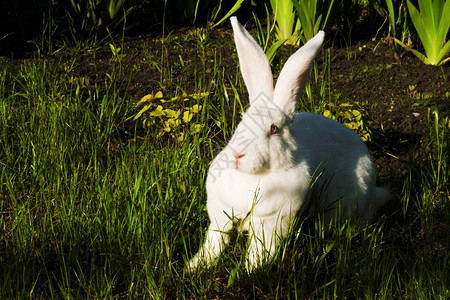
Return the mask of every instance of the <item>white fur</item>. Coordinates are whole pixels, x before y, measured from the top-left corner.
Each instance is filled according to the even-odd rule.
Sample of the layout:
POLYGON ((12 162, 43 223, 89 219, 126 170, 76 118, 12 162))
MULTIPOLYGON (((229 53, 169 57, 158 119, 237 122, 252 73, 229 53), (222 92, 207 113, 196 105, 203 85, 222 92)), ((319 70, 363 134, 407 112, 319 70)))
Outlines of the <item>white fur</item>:
POLYGON ((294 114, 299 93, 306 83, 312 62, 324 39, 322 31, 290 57, 281 72, 277 84, 273 89, 272 74, 265 54, 236 18, 231 17, 232 24, 243 77, 249 92, 250 106, 229 143, 213 161, 209 169, 206 186, 208 196, 207 205, 210 223, 204 245, 189 263, 190 269, 195 270, 200 264, 211 265, 220 254, 228 240, 227 232, 236 220, 241 220, 241 230, 248 230, 250 243, 246 266, 250 270, 272 257, 279 239, 286 235, 294 217, 301 212, 311 213, 313 209, 325 210, 329 216, 354 214, 366 221, 372 220, 377 208, 389 199, 389 192, 375 186, 375 170, 370 154, 360 137, 345 126, 323 116, 309 113, 294 114), (276 134, 269 134, 272 123, 278 127, 276 134), (321 191, 320 195, 310 192, 312 185, 321 191))

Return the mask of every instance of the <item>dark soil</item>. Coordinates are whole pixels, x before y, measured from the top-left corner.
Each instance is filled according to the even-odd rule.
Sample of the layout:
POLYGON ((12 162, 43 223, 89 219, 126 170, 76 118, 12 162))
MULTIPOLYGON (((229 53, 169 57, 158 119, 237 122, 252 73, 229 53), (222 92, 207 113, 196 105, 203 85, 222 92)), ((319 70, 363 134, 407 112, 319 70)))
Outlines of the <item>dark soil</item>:
POLYGON ((439 67, 425 65, 414 56, 406 54, 399 60, 394 48, 385 41, 370 42, 362 46, 354 46, 349 50, 343 49, 331 49, 336 55, 331 65, 332 73, 332 84, 335 92, 339 92, 349 101, 358 102, 364 109, 366 114, 378 125, 377 129, 373 130, 372 141, 368 146, 373 150, 381 177, 401 177, 407 173, 415 158, 420 157, 419 153, 429 140, 429 127, 427 123, 430 110, 438 109, 441 117, 448 116, 450 106, 449 81, 450 70, 449 66, 439 67), (353 52, 356 57, 347 60, 349 51, 353 52))

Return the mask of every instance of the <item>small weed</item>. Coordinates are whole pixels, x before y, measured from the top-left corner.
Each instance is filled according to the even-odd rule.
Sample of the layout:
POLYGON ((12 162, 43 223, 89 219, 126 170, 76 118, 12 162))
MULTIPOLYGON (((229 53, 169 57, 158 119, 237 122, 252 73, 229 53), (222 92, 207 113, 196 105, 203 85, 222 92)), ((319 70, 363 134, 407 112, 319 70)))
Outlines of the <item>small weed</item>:
POLYGON ((68 80, 67 82, 72 85, 82 87, 80 88, 85 88, 90 86, 90 82, 89 77, 84 77, 86 76, 81 77, 77 77, 71 76, 68 80))
POLYGON ((356 51, 352 51, 348 50, 346 51, 347 59, 347 60, 356 59, 357 57, 356 51))
POLYGON ((386 68, 387 67, 383 64, 380 64, 376 66, 366 66, 363 68, 363 72, 367 73, 371 73, 379 75, 381 75, 386 68))
POLYGON ((169 135, 177 140, 182 141, 185 134, 183 130, 188 130, 192 135, 197 133, 204 127, 199 123, 194 122, 194 116, 201 112, 202 107, 197 101, 209 95, 209 93, 189 94, 184 94, 180 96, 170 97, 164 97, 162 92, 160 91, 155 94, 150 94, 145 96, 138 102, 136 106, 145 105, 133 118, 133 120, 142 119, 143 128, 148 128, 152 126, 157 126, 159 129, 157 136, 169 135), (163 105, 174 104, 178 104, 179 107, 181 102, 184 108, 175 110, 168 108, 164 108, 163 105), (197 103, 192 105, 186 105, 186 103, 193 102, 197 103))
POLYGON ((109 44, 110 49, 112 54, 112 60, 115 61, 119 62, 127 55, 122 53, 121 52, 122 48, 114 46, 113 44, 109 44))
POLYGON ((362 114, 359 110, 353 108, 353 105, 346 103, 342 103, 338 105, 328 104, 326 108, 323 112, 323 115, 334 120, 338 121, 354 131, 359 134, 363 141, 371 141, 371 132, 362 114))

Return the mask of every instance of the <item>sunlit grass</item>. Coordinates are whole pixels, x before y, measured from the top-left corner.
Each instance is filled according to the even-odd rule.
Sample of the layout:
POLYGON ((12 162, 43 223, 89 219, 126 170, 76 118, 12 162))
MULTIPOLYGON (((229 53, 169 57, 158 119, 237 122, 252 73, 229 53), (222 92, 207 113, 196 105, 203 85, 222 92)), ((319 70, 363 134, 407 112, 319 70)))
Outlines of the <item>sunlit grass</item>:
MULTIPOLYGON (((244 270, 245 236, 236 235, 214 268, 193 274, 185 270, 185 261, 195 253, 203 240, 207 224, 205 178, 209 164, 218 149, 226 143, 238 122, 239 112, 245 108, 243 83, 238 72, 234 78, 225 78, 219 57, 215 55, 214 72, 207 81, 200 70, 194 82, 185 80, 187 86, 178 86, 178 90, 189 90, 195 84, 195 92, 212 92, 206 97, 199 100, 204 109, 196 117, 196 122, 206 125, 201 132, 194 134, 187 133, 182 141, 158 138, 158 129, 139 130, 139 125, 126 123, 138 110, 135 105, 139 99, 129 99, 117 90, 117 76, 111 75, 104 87, 88 89, 70 83, 62 68, 37 58, 30 62, 24 60, 19 69, 13 72, 5 64, 0 67, 0 298, 108 298, 112 297, 131 298, 141 297, 164 298, 229 298, 233 296, 280 298, 404 298, 443 299, 449 296, 449 268, 448 237, 440 233, 448 222, 448 121, 429 111, 430 142, 421 160, 416 161, 402 187, 392 187, 398 192, 396 199, 377 222, 365 228, 349 221, 325 229, 319 218, 312 216, 298 222, 291 235, 281 243, 272 266, 267 266, 249 275, 244 270)), ((328 102, 337 100, 325 92, 332 78, 326 73, 318 84, 311 85, 304 104, 305 109, 321 108, 328 102)), ((165 79, 174 77, 173 70, 162 57, 158 63, 165 79)), ((324 54, 325 70, 329 70, 330 58, 324 54)))

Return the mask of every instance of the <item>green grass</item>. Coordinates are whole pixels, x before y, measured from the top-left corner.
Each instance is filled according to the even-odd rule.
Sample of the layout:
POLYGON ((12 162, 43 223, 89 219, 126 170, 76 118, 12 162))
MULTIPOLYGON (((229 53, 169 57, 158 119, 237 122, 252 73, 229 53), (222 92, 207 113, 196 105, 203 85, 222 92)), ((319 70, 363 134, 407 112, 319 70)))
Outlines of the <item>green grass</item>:
MULTIPOLYGON (((209 125, 195 135, 186 134, 183 141, 157 138, 158 128, 151 128, 145 132, 125 121, 138 112, 134 105, 140 99, 130 99, 120 92, 115 74, 102 87, 96 86, 89 90, 79 81, 73 84, 64 68, 40 58, 23 61, 19 68, 13 69, 6 62, 0 66, 0 298, 169 298, 294 298, 444 299, 449 297, 450 260, 448 234, 440 232, 448 229, 450 212, 448 202, 448 120, 437 118, 429 111, 430 144, 426 146, 422 158, 411 163, 410 175, 401 186, 392 187, 400 193, 376 224, 362 228, 350 222, 334 226, 325 235, 320 220, 312 217, 303 222, 280 244, 273 267, 265 267, 248 276, 243 267, 245 237, 238 235, 233 238, 236 242, 228 247, 216 267, 192 275, 184 269, 185 261, 195 253, 203 239, 207 224, 205 178, 213 154, 223 143, 218 136, 211 140, 220 128, 224 137, 229 138, 236 122, 226 117, 225 108, 237 114, 243 105, 238 95, 245 93, 240 77, 225 78, 220 67, 214 69, 213 80, 206 80, 199 71, 195 82, 196 92, 213 91, 208 97, 198 100, 203 107, 195 122, 209 125)), ((309 87, 311 93, 319 96, 316 106, 338 98, 325 96, 324 90, 331 82, 321 82, 319 88, 309 87)), ((172 69, 162 58, 154 64, 160 64, 162 74, 172 78, 172 69)), ((313 109, 312 97, 308 96, 304 106, 313 109)), ((186 91, 192 83, 186 80, 186 86, 176 87, 186 91)), ((215 65, 220 66, 220 58, 215 57, 215 65)), ((323 80, 332 80, 327 74, 323 80)))

